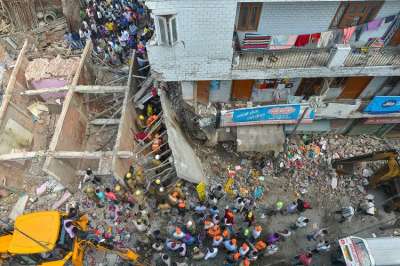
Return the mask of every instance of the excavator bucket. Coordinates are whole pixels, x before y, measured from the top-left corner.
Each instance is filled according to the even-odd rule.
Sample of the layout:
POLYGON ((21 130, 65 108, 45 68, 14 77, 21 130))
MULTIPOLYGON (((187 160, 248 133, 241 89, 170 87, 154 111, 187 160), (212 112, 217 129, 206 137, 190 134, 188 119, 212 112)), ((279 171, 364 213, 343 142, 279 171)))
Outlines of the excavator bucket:
POLYGON ((139 257, 137 253, 129 249, 126 250, 126 251, 120 254, 122 258, 124 258, 126 260, 133 261, 137 261, 139 257))

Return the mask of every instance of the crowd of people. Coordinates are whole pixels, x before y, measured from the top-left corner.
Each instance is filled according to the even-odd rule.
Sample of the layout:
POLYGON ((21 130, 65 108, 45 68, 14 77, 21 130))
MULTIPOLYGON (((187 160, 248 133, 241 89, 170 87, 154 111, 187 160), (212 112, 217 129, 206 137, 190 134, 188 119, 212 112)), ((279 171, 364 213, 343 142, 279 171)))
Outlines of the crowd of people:
MULTIPOLYGON (((271 256, 279 252, 279 243, 289 240, 295 230, 307 230, 306 240, 315 247, 302 252, 292 260, 293 265, 311 265, 314 254, 328 252, 332 246, 327 238, 328 232, 327 228, 308 229, 310 221, 305 215, 308 209, 312 208, 310 203, 302 199, 286 204, 279 200, 273 207, 273 211, 266 214, 272 216, 277 214, 286 215, 299 215, 294 224, 288 225, 284 229, 268 233, 262 225, 264 218, 256 218, 256 203, 251 197, 242 197, 238 195, 230 200, 222 185, 213 185, 207 192, 207 198, 203 201, 190 201, 185 195, 180 184, 168 189, 160 179, 155 179, 148 188, 148 194, 145 196, 136 192, 139 187, 143 187, 143 176, 141 170, 131 167, 125 178, 129 185, 126 189, 120 186, 87 192, 88 197, 100 207, 106 205, 117 206, 121 204, 127 204, 131 207, 138 205, 138 210, 131 221, 134 226, 136 234, 142 234, 148 236, 150 240, 149 246, 158 257, 161 264, 156 265, 189 265, 187 261, 214 260, 219 254, 224 261, 222 265, 228 266, 241 265, 250 265, 259 258, 271 256), (174 215, 178 222, 172 228, 154 228, 150 221, 155 215, 160 215, 171 219, 174 215), (148 205, 151 199, 155 199, 157 208, 148 205), (131 185, 130 180, 134 180, 134 186, 131 185), (223 206, 226 202, 233 203, 223 206), (177 263, 182 260, 186 262, 177 263)), ((88 168, 86 182, 94 183, 99 182, 88 168)))
POLYGON ((78 31, 66 32, 64 36, 65 40, 72 49, 82 49, 88 40, 93 41, 94 53, 105 63, 111 65, 120 65, 128 62, 131 52, 135 51, 139 64, 143 65, 146 61, 146 50, 145 46, 148 40, 152 37, 153 29, 148 13, 145 6, 141 1, 135 0, 87 0, 85 9, 81 11, 82 24, 78 31))

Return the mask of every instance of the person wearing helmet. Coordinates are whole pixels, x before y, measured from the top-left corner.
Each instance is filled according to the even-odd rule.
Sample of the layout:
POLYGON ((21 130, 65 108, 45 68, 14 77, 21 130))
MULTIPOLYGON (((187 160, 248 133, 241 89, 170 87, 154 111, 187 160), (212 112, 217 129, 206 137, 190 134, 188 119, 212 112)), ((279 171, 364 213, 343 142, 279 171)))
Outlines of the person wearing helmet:
POLYGON ((93 201, 97 204, 101 203, 100 202, 99 198, 96 195, 95 190, 93 186, 86 186, 83 191, 84 191, 84 192, 89 199, 93 201))
POLYGON ((228 239, 224 241, 224 247, 230 252, 236 252, 237 250, 237 240, 233 238, 233 239, 230 240, 228 239))
POLYGON ((251 211, 249 211, 245 213, 245 220, 248 224, 248 227, 250 227, 254 221, 255 220, 254 213, 251 211))
POLYGON ((141 129, 145 129, 146 128, 145 119, 144 115, 139 115, 137 122, 138 120, 138 124, 141 129))
POLYGON ((161 166, 161 159, 160 161, 161 156, 158 154, 157 153, 154 157, 154 159, 152 161, 152 165, 155 167, 159 166, 160 164, 161 166))
POLYGON ((262 227, 259 225, 257 225, 252 231, 252 237, 254 241, 258 239, 260 236, 262 231, 262 227))
POLYGON ((156 178, 155 181, 154 179, 150 186, 149 191, 152 195, 156 195, 157 194, 159 190, 162 185, 161 186, 161 182, 160 178, 156 178))

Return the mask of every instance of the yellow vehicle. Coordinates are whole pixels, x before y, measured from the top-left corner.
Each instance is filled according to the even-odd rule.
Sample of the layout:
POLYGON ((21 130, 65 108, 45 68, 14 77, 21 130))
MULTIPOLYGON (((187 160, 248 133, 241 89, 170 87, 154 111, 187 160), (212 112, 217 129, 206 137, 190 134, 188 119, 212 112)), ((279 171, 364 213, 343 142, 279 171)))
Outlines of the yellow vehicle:
POLYGON ((332 161, 332 167, 334 167, 339 174, 350 174, 354 173, 354 167, 359 163, 363 162, 386 161, 370 178, 370 187, 375 188, 382 186, 387 193, 391 196, 384 205, 384 209, 388 211, 396 210, 400 212, 400 165, 398 160, 399 156, 398 152, 395 150, 389 150, 387 151, 380 151, 368 154, 335 160, 332 161))
POLYGON ((67 218, 66 214, 56 211, 45 211, 27 214, 17 217, 12 232, 7 232, 0 236, 0 266, 3 261, 8 261, 11 266, 16 264, 25 265, 55 266, 70 265, 79 266, 84 265, 85 251, 89 248, 115 253, 124 259, 134 264, 142 265, 138 263, 139 256, 131 249, 117 250, 111 247, 102 246, 91 241, 84 239, 83 235, 88 231, 88 218, 85 214, 73 221, 73 225, 80 231, 72 240, 66 232, 63 225, 63 221, 67 218))

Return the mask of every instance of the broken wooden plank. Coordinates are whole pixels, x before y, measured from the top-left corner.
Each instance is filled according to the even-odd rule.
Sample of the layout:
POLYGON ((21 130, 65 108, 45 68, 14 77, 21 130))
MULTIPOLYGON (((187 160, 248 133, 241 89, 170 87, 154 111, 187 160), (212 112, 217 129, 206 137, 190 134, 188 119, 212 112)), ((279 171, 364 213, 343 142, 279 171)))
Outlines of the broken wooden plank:
POLYGON ((135 94, 134 101, 136 102, 143 96, 146 91, 152 84, 154 80, 150 75, 144 82, 142 85, 140 90, 135 94))
POLYGON ((120 119, 95 119, 90 122, 91 125, 99 125, 97 126, 102 125, 100 126, 105 125, 118 125, 120 123, 120 119))
POLYGON ((27 194, 23 194, 25 195, 20 196, 18 200, 14 206, 9 216, 10 219, 15 221, 16 218, 24 213, 25 208, 28 201, 29 197, 27 194))
MULTIPOLYGON (((23 160, 32 159, 36 157, 50 156, 51 157, 61 159, 99 159, 105 156, 112 156, 114 152, 110 151, 106 152, 102 151, 93 152, 87 151, 53 151, 55 152, 49 151, 35 151, 31 152, 22 152, 6 154, 0 155, 0 161, 10 161, 23 160)), ((128 154, 123 154, 126 156, 128 154)))
POLYGON ((49 152, 48 155, 54 157, 52 158, 65 159, 72 159, 76 158, 83 159, 99 159, 105 156, 112 156, 113 152, 111 151, 107 152, 101 151, 94 152, 84 151, 57 151, 53 152, 49 152))
MULTIPOLYGON (((120 93, 124 92, 127 88, 127 86, 93 86, 79 85, 75 87, 74 91, 76 92, 88 94, 114 93, 120 93)), ((35 96, 48 93, 54 93, 65 92, 69 90, 71 86, 62 86, 64 87, 54 88, 45 88, 33 90, 26 90, 25 92, 21 92, 20 94, 26 96, 35 96)))
POLYGON ((100 93, 120 93, 124 92, 127 88, 127 86, 87 86, 79 85, 81 86, 76 86, 74 91, 76 92, 85 93, 91 93, 95 94, 100 93))

